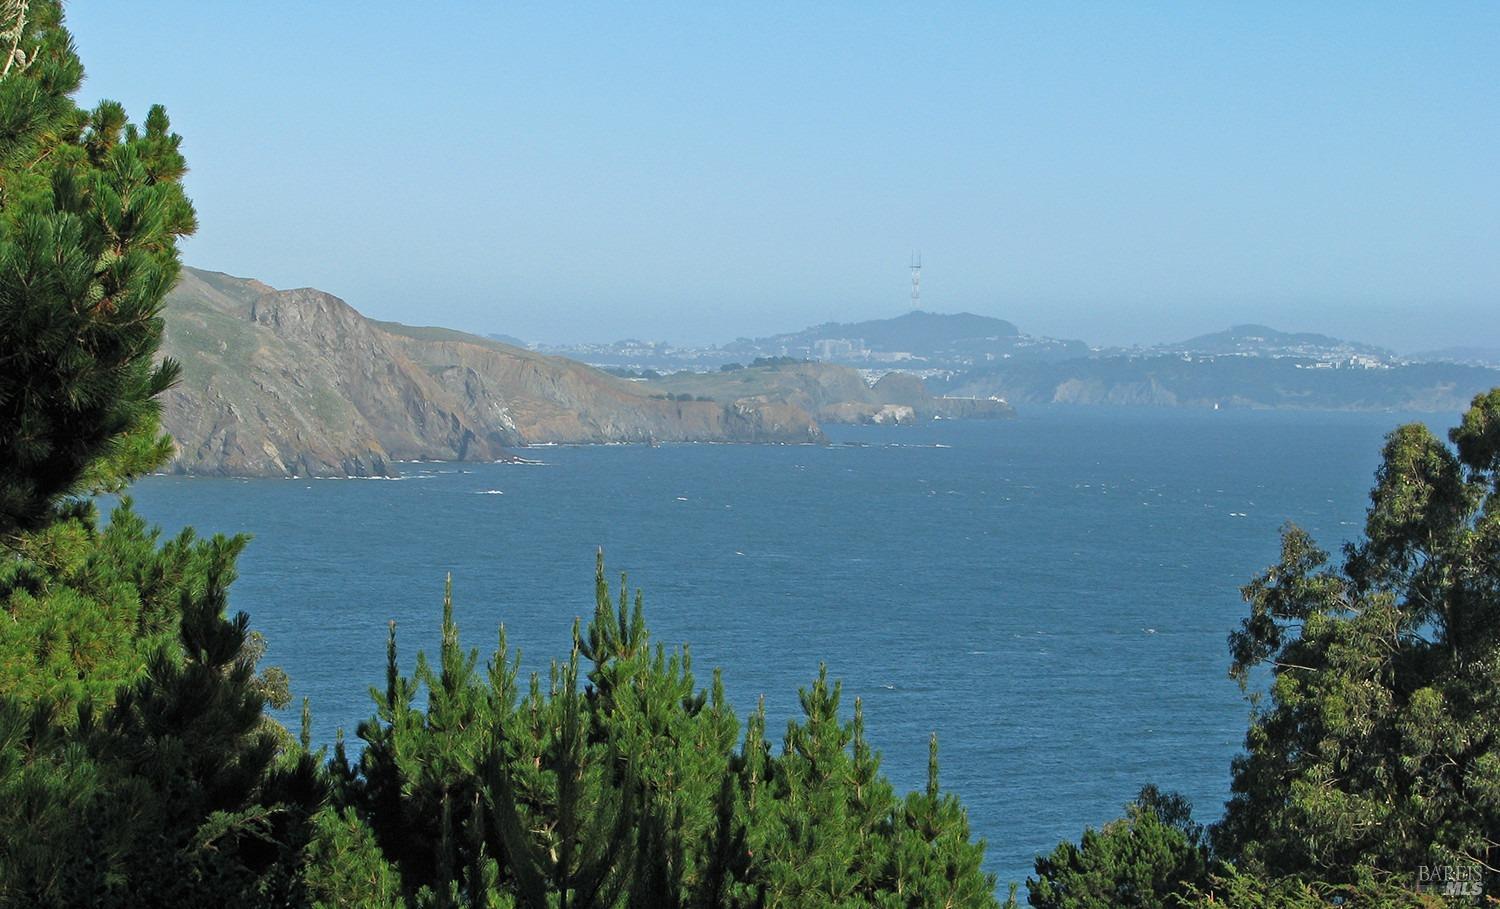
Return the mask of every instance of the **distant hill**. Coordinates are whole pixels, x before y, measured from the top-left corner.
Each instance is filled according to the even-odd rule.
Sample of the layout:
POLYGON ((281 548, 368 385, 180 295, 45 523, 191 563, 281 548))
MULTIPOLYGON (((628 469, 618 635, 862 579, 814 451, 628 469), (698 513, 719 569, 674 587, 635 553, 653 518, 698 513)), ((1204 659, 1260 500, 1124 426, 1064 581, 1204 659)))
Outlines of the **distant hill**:
POLYGON ((669 401, 640 386, 584 365, 456 331, 368 320, 339 298, 315 289, 278 290, 258 281, 187 268, 166 302, 163 353, 183 363, 183 379, 164 395, 164 424, 179 446, 173 469, 184 472, 238 475, 379 476, 397 473, 396 460, 490 460, 506 457, 508 447, 539 442, 688 441, 808 441, 822 438, 810 414, 785 403, 669 401))
POLYGON ((1316 333, 1291 333, 1256 324, 1242 324, 1222 331, 1201 335, 1181 342, 1158 345, 1159 350, 1171 352, 1185 352, 1212 355, 1291 356, 1309 357, 1366 356, 1385 360, 1394 358, 1392 352, 1372 345, 1347 341, 1316 333))
POLYGON ((1151 348, 1092 348, 1083 343, 1029 335, 1009 321, 968 313, 946 314, 916 311, 894 318, 817 325, 803 330, 692 350, 639 341, 567 348, 565 354, 615 368, 673 396, 725 400, 736 396, 795 404, 824 422, 895 419, 891 408, 906 406, 917 416, 1004 416, 1011 405, 1062 404, 1455 412, 1465 409, 1473 395, 1500 383, 1500 352, 1471 347, 1403 358, 1381 347, 1310 332, 1288 332, 1258 324, 1246 324, 1151 348), (855 388, 854 375, 866 381, 887 376, 864 393, 855 388), (919 382, 921 392, 900 386, 901 373, 919 382))
POLYGON ((1006 356, 1085 356, 1088 347, 1080 342, 1027 337, 1010 321, 968 313, 943 314, 916 310, 894 318, 847 323, 828 322, 798 331, 755 339, 740 339, 723 347, 726 352, 748 356, 769 356, 786 355, 855 362, 865 360, 889 362, 892 355, 907 354, 916 359, 944 363, 973 363, 1006 356))
POLYGON ((1012 361, 953 376, 947 387, 951 395, 1001 395, 1014 404, 1072 404, 1133 406, 1270 408, 1444 412, 1461 412, 1475 394, 1500 385, 1500 371, 1452 364, 1425 363, 1367 367, 1306 358, 1235 355, 1186 358, 1178 354, 1157 353, 1137 356, 1114 355, 1062 362, 1012 361))
POLYGON ((967 313, 944 314, 914 310, 903 315, 891 318, 850 323, 825 323, 788 335, 777 336, 796 338, 859 337, 873 348, 887 350, 924 350, 951 346, 967 341, 1018 337, 1021 331, 1012 323, 1001 319, 967 313))

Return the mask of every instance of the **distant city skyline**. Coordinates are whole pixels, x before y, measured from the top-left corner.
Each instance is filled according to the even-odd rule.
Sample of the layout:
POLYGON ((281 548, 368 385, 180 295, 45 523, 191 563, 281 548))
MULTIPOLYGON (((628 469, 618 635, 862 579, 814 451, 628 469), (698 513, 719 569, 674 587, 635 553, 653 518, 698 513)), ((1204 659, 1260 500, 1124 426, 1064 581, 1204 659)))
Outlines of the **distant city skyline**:
POLYGON ((149 8, 81 0, 67 5, 68 22, 90 75, 79 100, 93 104, 96 83, 140 121, 151 103, 163 102, 183 138, 201 231, 183 245, 187 264, 340 295, 369 316, 554 342, 603 342, 631 336, 699 345, 900 314, 910 308, 910 254, 922 250, 922 309, 1003 317, 1029 333, 1109 345, 1157 344, 1249 322, 1373 343, 1404 352, 1462 345, 1500 347, 1500 63, 1493 51, 1500 8, 1486 3, 1179 5, 823 4, 584 6, 451 4, 415 12, 408 4, 155 4, 149 8))

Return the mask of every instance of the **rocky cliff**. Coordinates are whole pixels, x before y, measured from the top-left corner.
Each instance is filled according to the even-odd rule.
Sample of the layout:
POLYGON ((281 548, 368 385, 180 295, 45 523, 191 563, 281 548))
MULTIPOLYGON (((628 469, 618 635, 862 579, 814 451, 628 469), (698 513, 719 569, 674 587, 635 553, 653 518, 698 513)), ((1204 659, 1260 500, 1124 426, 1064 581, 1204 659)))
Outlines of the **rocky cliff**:
POLYGON ((800 442, 821 440, 821 432, 806 409, 780 401, 668 401, 640 386, 575 362, 444 329, 425 329, 368 320, 340 299, 313 289, 278 290, 256 281, 188 268, 167 301, 163 354, 183 363, 183 379, 164 396, 164 422, 179 448, 173 471, 228 475, 391 476, 400 460, 493 460, 505 457, 509 447, 542 442, 751 441, 800 442))

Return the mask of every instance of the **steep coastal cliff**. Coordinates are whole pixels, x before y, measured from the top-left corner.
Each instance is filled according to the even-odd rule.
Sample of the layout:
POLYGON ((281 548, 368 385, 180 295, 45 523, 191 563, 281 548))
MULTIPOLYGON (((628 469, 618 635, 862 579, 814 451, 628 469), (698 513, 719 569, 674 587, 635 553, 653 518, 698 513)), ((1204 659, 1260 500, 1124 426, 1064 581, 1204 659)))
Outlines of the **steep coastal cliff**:
POLYGON ((180 449, 171 469, 185 473, 278 476, 387 476, 399 472, 393 463, 402 460, 493 460, 506 457, 508 448, 531 443, 689 441, 801 442, 822 440, 814 417, 797 405, 774 401, 679 401, 653 397, 649 389, 580 364, 446 329, 425 329, 368 320, 341 299, 313 289, 279 290, 257 281, 187 268, 168 300, 163 354, 183 363, 183 379, 164 396, 164 423, 180 449))

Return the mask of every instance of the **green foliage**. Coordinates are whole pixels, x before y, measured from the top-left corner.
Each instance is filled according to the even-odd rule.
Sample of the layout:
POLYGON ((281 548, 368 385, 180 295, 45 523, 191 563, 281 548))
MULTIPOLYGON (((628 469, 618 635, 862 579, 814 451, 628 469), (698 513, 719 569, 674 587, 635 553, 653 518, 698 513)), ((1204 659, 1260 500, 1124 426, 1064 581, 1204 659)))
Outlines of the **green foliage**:
MULTIPOLYGON (((937 737, 930 738, 928 784, 922 793, 909 793, 895 815, 894 843, 887 861, 887 890, 898 896, 880 899, 880 905, 916 907, 939 906, 994 906, 995 877, 982 872, 983 842, 972 842, 967 815, 956 796, 938 791, 937 737)), ((856 705, 855 782, 879 795, 890 788, 875 776, 878 764, 863 742, 858 705, 856 705), (869 755, 862 762, 860 754, 869 755)), ((878 799, 863 798, 870 805, 878 804, 878 799)), ((881 828, 867 824, 865 830, 881 828)))
POLYGON ((1233 795, 1212 835, 1212 858, 1191 828, 1179 828, 1165 814, 1132 810, 1126 819, 1085 834, 1081 845, 1066 843, 1037 862, 1038 879, 1028 882, 1032 905, 1054 907, 1125 905, 1325 906, 1410 907, 1444 905, 1440 896, 1415 890, 1421 867, 1482 871, 1487 898, 1500 894, 1500 842, 1500 431, 1500 388, 1477 396, 1445 444, 1419 423, 1399 427, 1386 438, 1362 540, 1346 547, 1341 565, 1296 526, 1283 530, 1281 559, 1242 589, 1251 612, 1230 637, 1231 675, 1248 687, 1252 672, 1265 671, 1270 683, 1265 698, 1257 694, 1243 754, 1233 762, 1233 795))
POLYGON ((1403 425, 1388 436, 1371 497, 1363 541, 1348 547, 1339 568, 1296 527, 1284 532, 1282 559, 1243 590, 1252 612, 1232 639, 1235 675, 1243 679, 1254 666, 1270 671, 1269 702, 1253 716, 1245 754, 1234 762, 1234 796, 1215 838, 1218 849, 1249 873, 1351 884, 1363 870, 1410 877, 1420 865, 1494 866, 1500 825, 1500 760, 1495 749, 1500 720, 1500 492, 1495 457, 1500 448, 1500 389, 1477 397, 1446 445, 1419 424, 1403 425))
POLYGON ((205 585, 201 592, 182 591, 177 649, 157 648, 140 677, 103 709, 85 699, 67 719, 46 697, 28 705, 12 697, 0 700, 0 898, 7 905, 259 904, 294 897, 301 889, 294 859, 308 836, 308 820, 326 790, 313 755, 285 752, 262 716, 266 701, 249 658, 247 617, 224 618, 227 590, 241 541, 217 537, 205 543, 205 585))
POLYGON ((176 239, 194 229, 194 214, 179 184, 186 167, 163 109, 153 107, 142 127, 129 123, 120 104, 106 101, 85 112, 70 101, 83 75, 56 2, 7 3, 0 13, 0 37, 9 52, 0 67, 0 610, 0 903, 7 905, 261 905, 302 901, 303 883, 296 864, 327 786, 314 756, 294 747, 263 710, 287 698, 285 676, 255 669, 264 647, 243 615, 226 618, 227 590, 244 538, 197 540, 189 530, 166 542, 124 502, 101 528, 91 495, 118 490, 171 455, 171 442, 158 431, 156 397, 176 376, 175 365, 153 362, 161 334, 160 303, 178 275, 176 239))
POLYGON ((1135 801, 1126 806, 1126 816, 1099 829, 1086 830, 1079 844, 1064 841, 1049 855, 1036 858, 1037 877, 1027 881, 1030 905, 1043 909, 1154 909, 1174 905, 1173 897, 1189 886, 1206 882, 1210 860, 1202 828, 1191 821, 1189 804, 1178 794, 1162 794, 1153 786, 1146 786, 1135 801))
MULTIPOLYGON (((121 489, 171 455, 154 400, 178 373, 174 363, 156 362, 162 298, 178 277, 177 239, 194 230, 194 213, 179 184, 186 165, 160 106, 137 126, 114 101, 82 111, 71 99, 83 76, 55 0, 37 0, 0 9, 0 263, 0 766, 0 905, 453 906, 541 909, 904 909, 998 906, 962 804, 939 788, 935 738, 925 791, 897 796, 865 736, 862 705, 844 719, 840 686, 821 668, 777 750, 768 742, 763 704, 740 725, 717 674, 701 688, 689 652, 652 644, 639 595, 611 594, 599 557, 592 620, 575 626, 570 654, 524 682, 503 630, 488 662, 461 645, 446 591, 439 658, 401 674, 391 625, 386 676, 357 759, 311 752, 306 703, 300 744, 265 714, 291 701, 285 674, 256 667, 266 647, 242 613, 229 618, 227 592, 245 538, 162 537, 124 501, 101 526, 92 497, 121 489)), ((1280 561, 1243 589, 1251 612, 1230 640, 1235 678, 1270 677, 1233 770, 1234 796, 1209 845, 1183 799, 1146 788, 1122 818, 1038 858, 1028 900, 1037 907, 1418 907, 1442 903, 1408 888, 1418 866, 1496 867, 1500 806, 1500 389, 1478 396, 1446 444, 1415 423, 1388 436, 1362 539, 1336 564, 1300 529, 1285 530, 1280 561)), ((795 361, 756 360, 763 373, 795 361)))
POLYGON ((118 689, 140 678, 157 652, 177 649, 181 601, 204 593, 211 547, 186 532, 165 543, 124 503, 101 529, 90 495, 121 490, 131 479, 159 466, 171 454, 171 441, 159 432, 155 396, 173 379, 175 366, 153 363, 161 332, 160 305, 178 273, 176 239, 194 229, 194 214, 179 184, 186 166, 163 109, 153 106, 143 127, 129 123, 121 105, 105 100, 92 111, 80 110, 71 99, 83 76, 56 2, 9 3, 0 14, 0 30, 11 49, 0 74, 0 608, 6 621, 0 634, 0 694, 24 710, 43 703, 63 725, 72 725, 78 706, 108 707, 118 689))
POLYGON ((1288 878, 1265 880, 1229 870, 1213 875, 1206 883, 1189 886, 1183 894, 1168 904, 1186 909, 1328 909, 1331 905, 1350 909, 1440 909, 1476 904, 1472 898, 1448 900, 1440 895, 1415 892, 1410 887, 1366 878, 1351 884, 1332 884, 1288 878))
POLYGON ((984 845, 972 842, 966 816, 956 799, 938 791, 935 744, 928 791, 898 800, 864 738, 861 710, 847 723, 839 717, 839 690, 823 673, 802 695, 804 718, 789 724, 781 754, 773 756, 761 711, 751 716, 743 740, 717 674, 708 690, 697 687, 689 652, 651 644, 639 595, 611 597, 600 558, 592 622, 576 630, 570 657, 521 685, 518 654, 510 653, 502 628, 498 647, 481 672, 478 652, 460 647, 450 596, 445 596, 441 651, 436 667, 420 654, 413 677, 397 669, 394 627, 389 640, 386 685, 373 691, 377 714, 358 729, 367 746, 354 764, 338 749, 330 769, 338 799, 355 810, 329 826, 344 846, 317 854, 343 856, 332 871, 309 871, 330 894, 350 879, 384 881, 387 867, 399 877, 401 894, 410 904, 545 907, 850 907, 995 906, 994 880, 979 869, 984 845), (368 825, 368 835, 348 829, 353 817, 368 825))
POLYGON ((381 852, 369 827, 361 821, 351 807, 337 810, 330 807, 319 811, 312 819, 312 834, 304 857, 307 895, 314 907, 332 909, 395 909, 406 905, 400 896, 398 874, 381 852))
MULTIPOLYGON (((92 505, 76 508, 70 515, 41 530, 21 536, 9 558, 0 558, 0 605, 9 623, 0 639, 0 695, 28 703, 49 700, 65 720, 86 700, 107 706, 118 689, 136 680, 155 651, 176 646, 182 597, 203 594, 214 547, 185 531, 162 544, 159 533, 136 514, 127 498, 114 512, 106 526, 98 528, 92 505)), ((237 551, 245 541, 239 538, 233 545, 237 551)))
POLYGON ((156 397, 178 373, 174 364, 152 362, 161 335, 161 302, 179 274, 176 239, 193 231, 196 217, 179 183, 186 166, 164 111, 154 106, 142 128, 128 123, 122 106, 108 100, 86 112, 70 100, 83 76, 55 0, 38 0, 19 6, 16 56, 0 78, 0 541, 49 523, 64 498, 101 489, 115 489, 170 455, 170 444, 158 431, 156 397))

